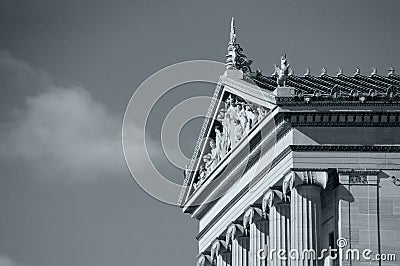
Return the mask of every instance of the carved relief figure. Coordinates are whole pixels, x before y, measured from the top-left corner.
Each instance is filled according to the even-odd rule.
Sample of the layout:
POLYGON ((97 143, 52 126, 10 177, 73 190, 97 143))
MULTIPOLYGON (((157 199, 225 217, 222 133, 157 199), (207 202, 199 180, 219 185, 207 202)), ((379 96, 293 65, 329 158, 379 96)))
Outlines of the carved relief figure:
MULTIPOLYGON (((218 113, 216 119, 221 123, 214 127, 215 139, 210 139, 208 144, 211 149, 209 153, 204 155, 202 158, 203 163, 199 165, 198 177, 199 181, 194 185, 196 190, 202 183, 205 179, 218 165, 220 161, 226 157, 231 150, 235 148, 242 139, 266 116, 267 112, 265 108, 252 104, 247 103, 234 97, 233 95, 229 94, 225 101, 224 106, 218 110, 218 113)), ((284 65, 287 63, 281 63, 284 65)))
POLYGON ((242 105, 238 104, 237 106, 238 116, 242 129, 245 129, 248 121, 247 116, 244 109, 242 105))
POLYGON ((244 132, 244 131, 239 120, 235 120, 234 123, 234 137, 233 148, 239 143, 243 136, 244 132))
POLYGON ((220 160, 220 151, 216 145, 215 141, 212 138, 209 142, 210 148, 211 148, 211 152, 203 157, 203 159, 205 162, 205 167, 207 171, 207 174, 211 173, 216 166, 220 160))
POLYGON ((228 151, 228 135, 227 135, 225 130, 221 131, 219 127, 215 127, 216 141, 216 145, 220 152, 220 159, 222 160, 226 155, 228 151))
MULTIPOLYGON (((257 123, 257 118, 256 114, 251 108, 249 105, 246 105, 245 110, 246 115, 248 119, 248 122, 246 126, 246 131, 249 132, 252 127, 257 123)), ((257 114, 258 116, 258 113, 257 114)))

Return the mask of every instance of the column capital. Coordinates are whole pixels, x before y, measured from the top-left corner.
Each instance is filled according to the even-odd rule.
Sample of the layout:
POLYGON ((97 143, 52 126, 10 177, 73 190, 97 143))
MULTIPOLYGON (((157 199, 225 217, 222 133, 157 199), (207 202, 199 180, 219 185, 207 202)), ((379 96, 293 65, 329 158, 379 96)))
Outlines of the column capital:
POLYGON ((262 219, 262 208, 258 207, 250 206, 245 212, 243 218, 243 226, 245 231, 249 228, 250 224, 254 223, 257 219, 258 220, 262 219))
POLYGON ((211 264, 211 259, 209 253, 210 252, 201 252, 197 257, 197 264, 195 265, 200 266, 210 266, 211 264))
POLYGON ((303 171, 291 171, 284 176, 282 189, 285 196, 295 187, 299 185, 318 185, 323 188, 326 188, 327 183, 328 179, 328 174, 326 171, 310 170, 305 170, 303 171))
POLYGON ((231 241, 235 240, 238 235, 242 235, 244 232, 243 226, 242 225, 238 223, 232 222, 228 227, 227 229, 226 236, 225 240, 228 246, 231 242, 231 241))
POLYGON ((211 249, 211 261, 213 261, 215 260, 217 256, 221 254, 223 248, 225 250, 227 246, 225 241, 220 239, 221 238, 217 238, 212 244, 211 249))
POLYGON ((269 189, 265 194, 262 200, 262 212, 264 219, 266 216, 267 210, 273 206, 274 205, 278 203, 284 202, 284 199, 283 194, 281 191, 273 189, 269 189))

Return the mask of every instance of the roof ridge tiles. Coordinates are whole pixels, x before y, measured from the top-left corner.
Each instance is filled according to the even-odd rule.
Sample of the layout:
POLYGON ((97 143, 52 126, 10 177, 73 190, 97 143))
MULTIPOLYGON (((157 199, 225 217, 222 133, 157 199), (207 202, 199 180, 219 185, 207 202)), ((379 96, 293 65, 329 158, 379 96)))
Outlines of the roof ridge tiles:
POLYGON ((361 88, 365 91, 368 91, 372 89, 372 88, 379 91, 383 91, 385 90, 373 84, 369 84, 363 81, 358 80, 356 77, 361 77, 360 73, 359 75, 358 73, 357 75, 353 77, 349 77, 345 75, 341 75, 336 78, 339 78, 345 80, 348 82, 360 87, 361 88))
POLYGON ((326 79, 330 81, 336 85, 340 85, 343 88, 350 92, 355 89, 358 91, 358 86, 355 85, 341 80, 336 77, 333 77, 328 75, 324 75, 319 78, 324 79, 326 79))
POLYGON ((400 86, 400 81, 399 81, 395 79, 393 79, 389 77, 379 75, 375 75, 372 77, 371 78, 380 80, 384 82, 391 84, 389 85, 400 86))
POLYGON ((312 89, 318 89, 320 93, 325 93, 331 89, 327 87, 320 84, 319 84, 309 81, 303 77, 294 76, 290 76, 290 79, 294 79, 294 80, 304 84, 306 86, 312 89), (318 88, 313 88, 316 86, 318 88))
POLYGON ((373 76, 369 77, 370 76, 365 76, 359 75, 356 77, 354 78, 360 79, 366 82, 374 85, 379 87, 383 90, 384 90, 388 87, 393 85, 392 84, 376 79, 373 78, 373 76))

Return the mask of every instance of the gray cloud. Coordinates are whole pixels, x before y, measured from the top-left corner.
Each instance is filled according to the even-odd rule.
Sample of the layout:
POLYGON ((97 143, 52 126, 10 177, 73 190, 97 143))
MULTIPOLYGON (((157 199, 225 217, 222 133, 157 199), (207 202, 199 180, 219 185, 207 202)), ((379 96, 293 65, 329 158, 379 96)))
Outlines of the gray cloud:
POLYGON ((5 161, 9 165, 21 165, 24 174, 46 178, 67 178, 73 180, 89 179, 106 175, 112 175, 124 171, 121 144, 121 122, 119 118, 108 111, 103 104, 94 100, 86 89, 81 86, 60 87, 51 83, 48 75, 34 70, 29 65, 12 58, 9 54, 4 53, 0 55, 0 68, 9 75, 0 79, 0 86, 8 90, 29 90, 30 83, 33 89, 39 91, 35 95, 25 96, 23 105, 14 112, 12 121, 0 123, 0 159, 5 161))
POLYGON ((23 266, 23 265, 16 262, 12 260, 12 259, 5 255, 0 255, 0 266, 23 266))

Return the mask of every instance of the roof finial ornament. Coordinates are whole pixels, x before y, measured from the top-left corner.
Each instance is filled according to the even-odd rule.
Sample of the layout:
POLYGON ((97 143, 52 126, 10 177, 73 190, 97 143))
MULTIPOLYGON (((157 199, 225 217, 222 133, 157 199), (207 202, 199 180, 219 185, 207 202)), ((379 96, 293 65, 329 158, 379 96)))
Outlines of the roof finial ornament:
POLYGON ((310 70, 311 69, 307 68, 305 70, 304 76, 310 76, 310 70))
POLYGON ((234 17, 231 18, 230 33, 230 39, 229 44, 233 44, 233 46, 236 42, 236 37, 235 28, 234 17))
POLYGON ((235 69, 236 67, 236 47, 235 49, 236 41, 236 37, 235 28, 234 19, 233 16, 231 20, 230 31, 230 37, 228 45, 228 50, 226 62, 226 68, 229 69, 235 69))
POLYGON ((353 76, 360 75, 360 69, 361 68, 357 67, 354 74, 353 75, 353 76))
POLYGON ((388 76, 393 75, 394 75, 395 71, 395 70, 392 65, 391 66, 388 70, 388 76))
POLYGON ((286 54, 283 54, 281 57, 281 61, 280 66, 279 68, 276 64, 275 67, 275 71, 277 74, 277 81, 278 87, 283 87, 286 85, 286 81, 288 76, 292 71, 289 70, 290 64, 288 64, 286 56, 286 54))
POLYGON ((327 71, 325 67, 323 67, 321 71, 320 77, 321 76, 326 75, 327 71))
POLYGON ((338 70, 337 76, 343 75, 343 70, 344 69, 340 68, 338 70))
POLYGON ((371 78, 372 76, 377 75, 377 68, 373 67, 372 70, 371 75, 370 73, 371 78))

